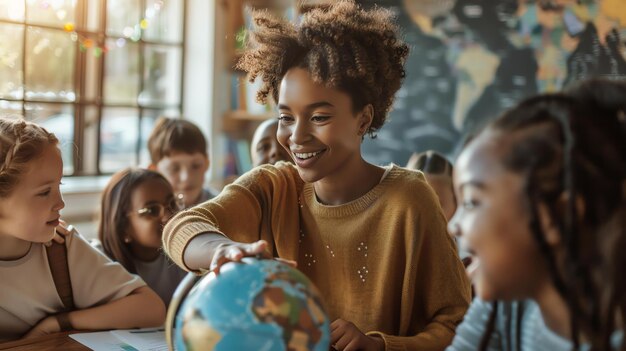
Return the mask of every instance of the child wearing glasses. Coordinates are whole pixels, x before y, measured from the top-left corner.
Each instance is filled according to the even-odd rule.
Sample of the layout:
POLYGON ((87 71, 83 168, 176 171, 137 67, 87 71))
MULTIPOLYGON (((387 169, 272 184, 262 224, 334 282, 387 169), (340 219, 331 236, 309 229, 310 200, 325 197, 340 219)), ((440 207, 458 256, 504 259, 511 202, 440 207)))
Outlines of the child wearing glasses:
POLYGON ((130 272, 139 275, 161 298, 167 306, 177 285, 185 277, 185 272, 170 261, 161 250, 161 239, 164 223, 178 210, 184 206, 175 198, 172 187, 168 181, 159 173, 144 169, 128 168, 113 175, 102 196, 101 213, 98 235, 105 253, 112 259, 119 262, 130 272))
MULTIPOLYGON (((19 119, 0 118, 0 338, 0 342, 18 339, 35 337, 67 330, 101 330, 159 326, 165 318, 165 309, 158 296, 139 278, 128 273, 120 264, 113 262, 92 247, 78 234, 70 234, 60 219, 60 212, 65 206, 60 189, 63 166, 57 138, 36 124, 19 119), (59 267, 55 263, 62 263, 71 284, 70 295, 61 294, 52 266, 59 267), (63 261, 54 259, 50 252, 60 248, 51 242, 57 232, 64 234, 63 261)), ((63 279, 63 286, 67 287, 67 280, 63 279)))

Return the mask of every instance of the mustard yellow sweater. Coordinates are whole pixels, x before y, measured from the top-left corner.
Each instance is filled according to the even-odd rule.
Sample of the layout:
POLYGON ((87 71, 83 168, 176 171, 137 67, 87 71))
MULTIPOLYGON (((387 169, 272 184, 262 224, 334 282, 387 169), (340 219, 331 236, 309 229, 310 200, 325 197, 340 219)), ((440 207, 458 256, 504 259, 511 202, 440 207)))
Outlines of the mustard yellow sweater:
POLYGON ((316 284, 325 300, 331 321, 339 317, 352 322, 362 331, 383 337, 387 350, 443 350, 452 340, 455 328, 462 319, 470 301, 470 286, 452 240, 447 233, 445 220, 434 194, 421 173, 394 166, 382 181, 362 197, 344 205, 326 206, 318 202, 312 184, 303 182, 292 164, 280 163, 275 166, 259 167, 244 175, 211 201, 180 213, 169 222, 164 231, 164 246, 166 251, 179 266, 184 267, 183 250, 194 236, 208 232, 222 233, 234 241, 251 242, 265 238, 273 255, 298 261, 298 267, 316 284))

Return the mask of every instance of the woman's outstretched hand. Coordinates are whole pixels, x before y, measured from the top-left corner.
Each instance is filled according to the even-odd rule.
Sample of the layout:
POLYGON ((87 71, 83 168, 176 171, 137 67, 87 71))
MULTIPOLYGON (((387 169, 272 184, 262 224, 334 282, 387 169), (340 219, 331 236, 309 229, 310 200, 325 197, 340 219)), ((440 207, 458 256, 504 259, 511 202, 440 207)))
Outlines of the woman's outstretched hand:
POLYGON ((297 265, 295 261, 279 258, 274 258, 266 251, 268 243, 264 240, 260 240, 252 243, 243 243, 228 241, 218 245, 213 254, 213 258, 209 268, 211 272, 218 274, 222 265, 228 262, 240 262, 245 257, 255 257, 263 259, 275 259, 296 268, 297 265))
POLYGON ((253 243, 241 243, 228 240, 226 242, 219 244, 213 253, 213 257, 209 269, 217 274, 219 274, 220 267, 228 262, 240 262, 245 257, 256 257, 260 256, 262 258, 271 259, 272 258, 266 250, 268 243, 264 240, 260 240, 253 243))

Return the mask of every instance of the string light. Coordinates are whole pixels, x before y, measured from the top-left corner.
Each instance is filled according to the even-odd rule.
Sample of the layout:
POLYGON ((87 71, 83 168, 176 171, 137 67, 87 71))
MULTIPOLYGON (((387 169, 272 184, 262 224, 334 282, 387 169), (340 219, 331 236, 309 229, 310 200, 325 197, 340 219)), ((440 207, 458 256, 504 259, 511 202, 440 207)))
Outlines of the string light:
MULTIPOLYGON (((128 26, 123 29, 122 34, 124 38, 119 38, 115 41, 115 45, 117 48, 121 48, 125 46, 128 40, 136 42, 140 40, 144 31, 148 29, 150 24, 150 19, 154 17, 160 12, 164 5, 164 1, 156 1, 151 7, 146 9, 145 13, 145 17, 141 19, 138 23, 132 26, 128 26)), ((93 49, 93 53, 95 57, 99 57, 103 54, 108 52, 111 48, 105 45, 101 46, 97 44, 95 40, 76 31, 76 25, 72 22, 66 22, 63 26, 63 30, 69 33, 72 41, 79 42, 79 48, 81 52, 85 52, 90 49, 93 49)), ((61 20, 66 17, 68 11, 62 10, 55 11, 57 16, 61 20)), ((45 0, 40 3, 40 7, 44 9, 52 9, 50 2, 45 0)))

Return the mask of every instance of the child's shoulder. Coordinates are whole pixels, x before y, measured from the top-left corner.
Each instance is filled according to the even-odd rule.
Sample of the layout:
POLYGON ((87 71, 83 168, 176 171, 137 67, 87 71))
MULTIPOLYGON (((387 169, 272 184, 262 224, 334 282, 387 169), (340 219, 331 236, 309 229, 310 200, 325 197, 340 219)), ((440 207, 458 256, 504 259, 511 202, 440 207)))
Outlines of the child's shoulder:
POLYGON ((83 243, 88 246, 90 246, 87 241, 81 234, 74 230, 68 235, 64 236, 66 246, 68 249, 74 249, 83 246, 83 243))
POLYGON ((418 170, 412 170, 392 164, 389 166, 389 172, 386 178, 383 182, 387 182, 388 186, 386 187, 385 196, 390 198, 394 201, 400 201, 410 207, 424 208, 428 209, 438 207, 433 204, 438 203, 437 198, 432 189, 426 181, 423 173, 418 170))
POLYGON ((391 169, 396 171, 402 179, 408 182, 415 182, 424 183, 426 180, 423 172, 419 170, 410 169, 403 167, 397 165, 392 163, 388 166, 392 168, 391 169))
POLYGON ((85 259, 88 257, 97 257, 96 261, 102 256, 106 257, 103 251, 101 243, 97 239, 92 243, 78 232, 74 231, 69 235, 65 236, 65 244, 67 248, 68 259, 72 260, 76 260, 77 257, 81 259, 85 259))
POLYGON ((390 164, 388 167, 389 171, 388 177, 393 183, 394 187, 402 189, 406 192, 408 190, 412 192, 408 193, 414 196, 416 191, 420 192, 425 191, 429 188, 424 175, 422 171, 409 169, 394 164, 390 164))

